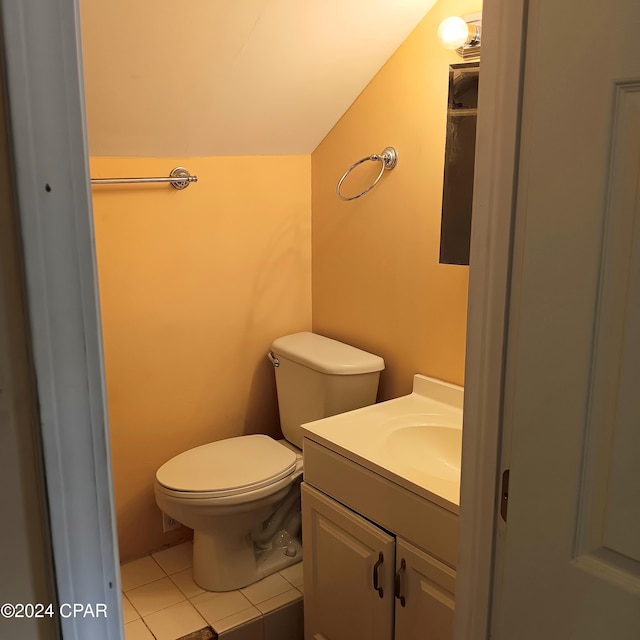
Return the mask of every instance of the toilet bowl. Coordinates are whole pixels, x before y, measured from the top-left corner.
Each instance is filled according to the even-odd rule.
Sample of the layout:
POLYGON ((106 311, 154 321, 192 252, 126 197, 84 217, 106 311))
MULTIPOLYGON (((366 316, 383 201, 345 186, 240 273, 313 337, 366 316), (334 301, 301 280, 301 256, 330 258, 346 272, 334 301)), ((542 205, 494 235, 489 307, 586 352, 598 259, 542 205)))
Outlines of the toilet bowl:
POLYGON ((219 441, 189 450, 166 463, 157 471, 155 486, 156 501, 161 510, 194 531, 193 578, 205 590, 222 591, 238 589, 301 560, 300 529, 300 484, 302 477, 302 454, 265 435, 249 435, 219 441))
POLYGON ((303 332, 275 339, 269 357, 275 368, 281 428, 286 440, 279 441, 262 434, 239 436, 206 444, 177 455, 158 469, 154 487, 156 502, 163 512, 194 531, 193 579, 202 588, 212 591, 228 591, 247 586, 302 559, 300 516, 300 483, 302 479, 302 439, 301 424, 375 403, 380 370, 384 369, 384 361, 380 357, 316 334, 303 332))

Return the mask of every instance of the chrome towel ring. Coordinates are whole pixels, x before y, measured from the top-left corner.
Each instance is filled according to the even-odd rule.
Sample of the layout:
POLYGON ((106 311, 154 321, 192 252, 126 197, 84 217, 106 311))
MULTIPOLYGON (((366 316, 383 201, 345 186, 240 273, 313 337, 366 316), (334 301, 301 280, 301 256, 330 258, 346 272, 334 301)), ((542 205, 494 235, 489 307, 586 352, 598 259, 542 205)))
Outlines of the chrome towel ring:
POLYGON ((362 158, 348 168, 342 176, 339 181, 336 188, 336 193, 339 198, 344 201, 349 201, 357 199, 364 195, 376 186, 382 177, 385 170, 391 170, 396 166, 398 157, 397 152, 394 147, 386 147, 381 154, 375 154, 362 158), (358 194, 350 197, 345 197, 341 192, 341 187, 343 182, 352 170, 362 163, 367 161, 380 161, 381 165, 380 172, 372 184, 364 190, 358 194))

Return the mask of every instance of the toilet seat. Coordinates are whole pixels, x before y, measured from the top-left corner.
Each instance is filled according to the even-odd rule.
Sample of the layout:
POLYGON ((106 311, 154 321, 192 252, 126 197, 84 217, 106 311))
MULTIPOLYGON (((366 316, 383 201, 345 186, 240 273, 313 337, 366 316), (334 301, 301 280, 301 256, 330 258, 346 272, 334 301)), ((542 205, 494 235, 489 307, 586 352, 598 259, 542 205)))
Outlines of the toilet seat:
POLYGON ((191 449, 173 458, 160 467, 156 474, 156 481, 163 493, 183 498, 237 498, 257 492, 261 494, 269 491, 269 486, 275 490, 295 472, 298 465, 296 453, 268 436, 257 434, 231 438, 214 442, 191 449))

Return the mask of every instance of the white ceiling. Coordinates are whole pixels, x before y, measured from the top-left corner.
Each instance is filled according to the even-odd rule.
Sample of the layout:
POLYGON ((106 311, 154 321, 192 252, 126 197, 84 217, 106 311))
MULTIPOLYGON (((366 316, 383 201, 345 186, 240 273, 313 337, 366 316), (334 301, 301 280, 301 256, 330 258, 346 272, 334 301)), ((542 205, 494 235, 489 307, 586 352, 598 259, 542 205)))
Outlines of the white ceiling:
POLYGON ((165 0, 81 0, 81 11, 90 152, 92 156, 185 156, 310 154, 367 84, 430 9, 436 0, 193 0, 178 3, 165 0))

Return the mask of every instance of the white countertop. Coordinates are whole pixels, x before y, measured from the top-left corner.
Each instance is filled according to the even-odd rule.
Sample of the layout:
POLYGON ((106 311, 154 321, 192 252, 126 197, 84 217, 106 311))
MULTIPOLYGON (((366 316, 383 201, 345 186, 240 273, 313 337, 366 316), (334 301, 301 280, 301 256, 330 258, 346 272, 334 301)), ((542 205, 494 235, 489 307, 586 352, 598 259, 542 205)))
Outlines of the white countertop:
POLYGON ((318 443, 454 513, 458 513, 459 504, 463 389, 459 386, 417 374, 414 378, 413 392, 409 395, 302 425, 303 436, 318 443))

